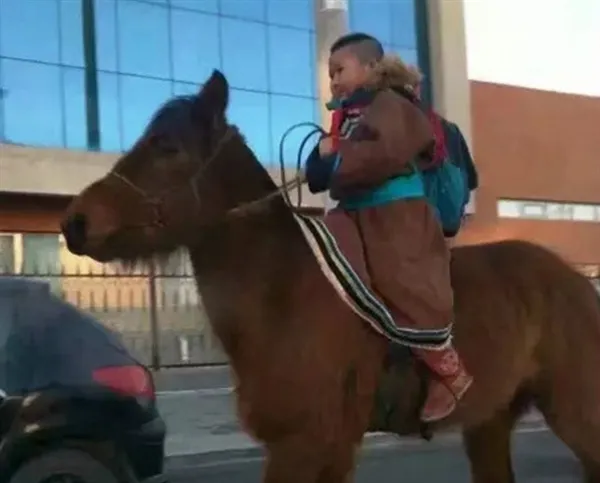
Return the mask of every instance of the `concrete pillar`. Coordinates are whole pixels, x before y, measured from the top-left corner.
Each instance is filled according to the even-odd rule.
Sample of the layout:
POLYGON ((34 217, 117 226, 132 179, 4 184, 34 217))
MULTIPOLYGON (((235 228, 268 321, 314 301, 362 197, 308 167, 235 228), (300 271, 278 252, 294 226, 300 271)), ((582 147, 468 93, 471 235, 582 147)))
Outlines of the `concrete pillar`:
MULTIPOLYGON (((325 104, 330 98, 328 64, 329 51, 331 46, 335 40, 348 32, 348 0, 314 0, 316 33, 316 49, 317 71, 319 93, 319 99, 321 110, 321 124, 325 129, 329 129, 330 115, 329 111, 326 109, 325 104)), ((323 194, 323 202, 326 210, 333 206, 333 202, 327 194, 323 194)))
MULTIPOLYGON (((429 27, 429 36, 433 103, 436 109, 449 120, 459 125, 470 147, 472 147, 471 112, 470 83, 468 77, 464 9, 464 1, 434 0, 427 0, 427 4, 429 27)), ((475 209, 475 198, 472 194, 471 202, 467 208, 467 213, 473 213, 475 209)))
POLYGON ((329 51, 331 46, 339 37, 348 33, 348 0, 314 0, 315 11, 317 71, 319 91, 319 100, 321 104, 321 122, 324 128, 328 128, 330 115, 324 105, 330 98, 329 84, 328 63, 329 51))

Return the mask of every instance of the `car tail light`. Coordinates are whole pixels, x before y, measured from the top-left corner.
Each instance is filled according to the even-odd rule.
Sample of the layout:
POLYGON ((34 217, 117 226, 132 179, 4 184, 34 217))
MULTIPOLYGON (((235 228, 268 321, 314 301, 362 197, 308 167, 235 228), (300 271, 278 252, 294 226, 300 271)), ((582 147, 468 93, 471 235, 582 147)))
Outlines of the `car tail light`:
POLYGON ((140 366, 113 366, 98 369, 93 372, 93 379, 99 384, 121 394, 134 397, 144 397, 154 399, 155 395, 154 386, 150 375, 146 369, 140 366))

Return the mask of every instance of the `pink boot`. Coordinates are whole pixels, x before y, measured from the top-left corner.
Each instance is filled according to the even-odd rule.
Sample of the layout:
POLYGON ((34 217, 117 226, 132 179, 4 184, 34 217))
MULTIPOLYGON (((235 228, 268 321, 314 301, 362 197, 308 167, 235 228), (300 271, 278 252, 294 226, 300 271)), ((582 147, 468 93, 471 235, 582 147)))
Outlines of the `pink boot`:
POLYGON ((442 351, 419 349, 414 353, 427 365, 434 374, 430 383, 427 397, 421 413, 421 421, 426 422, 435 422, 447 417, 455 410, 457 403, 464 395, 472 384, 473 378, 467 371, 454 347, 450 346, 442 351))

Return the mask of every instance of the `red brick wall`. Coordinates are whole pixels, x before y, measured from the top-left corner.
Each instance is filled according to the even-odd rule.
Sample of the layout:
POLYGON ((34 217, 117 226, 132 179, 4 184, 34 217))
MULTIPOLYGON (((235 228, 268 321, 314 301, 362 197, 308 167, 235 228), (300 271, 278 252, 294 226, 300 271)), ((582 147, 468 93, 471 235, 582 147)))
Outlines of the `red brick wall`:
POLYGON ((61 217, 70 200, 70 197, 44 196, 17 194, 0 193, 0 232, 34 232, 39 232, 51 233, 60 231, 59 226, 61 217))
MULTIPOLYGON (((24 194, 0 193, 0 232, 6 232, 25 233, 29 232, 48 233, 60 232, 60 222, 63 214, 72 198, 68 196, 65 197, 24 194)), ((319 215, 323 213, 323 209, 307 207, 299 210, 306 214, 319 215)))
POLYGON ((577 222, 497 219, 496 204, 499 198, 529 199, 564 202, 600 203, 600 98, 595 98, 534 90, 480 82, 471 82, 472 106, 473 152, 480 176, 480 186, 476 200, 476 213, 468 222, 458 242, 466 243, 503 238, 526 238, 557 250, 569 259, 578 263, 600 263, 600 224, 577 222))

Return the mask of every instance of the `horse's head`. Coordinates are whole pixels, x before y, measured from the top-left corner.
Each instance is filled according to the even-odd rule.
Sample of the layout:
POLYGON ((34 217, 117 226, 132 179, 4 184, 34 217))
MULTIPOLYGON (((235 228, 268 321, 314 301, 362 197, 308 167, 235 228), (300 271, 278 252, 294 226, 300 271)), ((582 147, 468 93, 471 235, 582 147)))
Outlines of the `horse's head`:
POLYGON ((249 154, 249 150, 235 128, 228 125, 225 112, 228 103, 229 89, 226 78, 216 70, 197 95, 174 98, 160 107, 135 145, 117 161, 110 173, 85 188, 70 204, 62 224, 62 230, 69 248, 73 253, 90 256, 100 261, 119 259, 132 260, 170 251, 189 242, 197 227, 189 225, 191 219, 208 222, 221 216, 231 203, 223 183, 225 169, 233 167, 226 160, 249 154))

